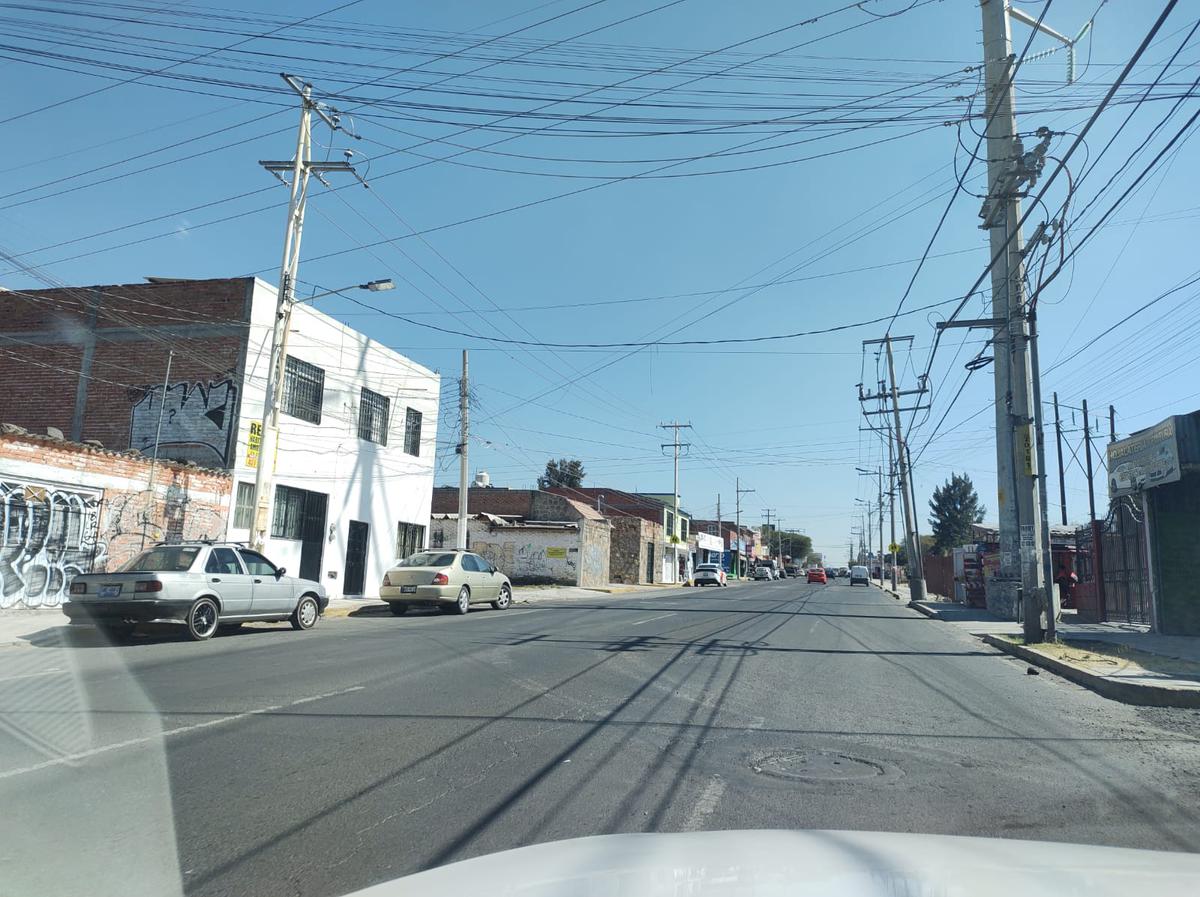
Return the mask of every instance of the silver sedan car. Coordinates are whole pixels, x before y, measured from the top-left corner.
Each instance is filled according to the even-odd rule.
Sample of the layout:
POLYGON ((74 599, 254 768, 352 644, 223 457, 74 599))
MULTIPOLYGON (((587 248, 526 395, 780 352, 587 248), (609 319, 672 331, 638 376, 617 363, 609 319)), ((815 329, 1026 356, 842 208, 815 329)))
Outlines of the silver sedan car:
POLYGON ((496 609, 505 611, 512 603, 512 588, 509 579, 487 560, 471 551, 433 549, 417 553, 398 561, 385 573, 379 595, 389 606, 393 614, 404 615, 411 606, 434 606, 447 613, 466 614, 472 604, 489 603, 496 609))
POLYGON ((161 544, 145 550, 115 572, 78 575, 69 586, 70 600, 61 607, 72 623, 92 623, 115 637, 128 636, 138 623, 161 622, 183 624, 192 640, 209 639, 220 626, 252 621, 289 621, 296 630, 313 628, 328 605, 328 595, 320 582, 287 576, 285 568, 277 567, 260 553, 235 543, 189 542, 174 544, 161 544))

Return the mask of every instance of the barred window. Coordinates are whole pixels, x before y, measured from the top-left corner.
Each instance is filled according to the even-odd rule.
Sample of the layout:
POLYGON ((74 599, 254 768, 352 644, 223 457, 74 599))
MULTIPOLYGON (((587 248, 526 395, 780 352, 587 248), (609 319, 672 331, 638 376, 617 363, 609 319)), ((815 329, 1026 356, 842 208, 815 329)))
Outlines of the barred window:
POLYGON ((286 359, 282 395, 282 411, 287 414, 314 424, 321 424, 324 379, 325 373, 323 369, 288 355, 286 359))
POLYGON ((298 540, 302 537, 306 490, 281 485, 277 485, 276 490, 271 536, 275 538, 293 539, 298 540))
POLYGON ((414 456, 419 456, 421 435, 422 413, 411 408, 406 409, 404 452, 414 456))
POLYGON ((239 529, 249 529, 253 526, 254 518, 254 507, 255 487, 253 483, 247 482, 239 482, 237 486, 233 527, 239 529))
POLYGON ((423 525, 399 522, 397 526, 397 537, 396 558, 401 559, 408 557, 424 548, 425 529, 423 525))
POLYGON ((363 387, 360 391, 360 397, 358 417, 358 435, 360 439, 386 446, 390 413, 390 399, 363 387))

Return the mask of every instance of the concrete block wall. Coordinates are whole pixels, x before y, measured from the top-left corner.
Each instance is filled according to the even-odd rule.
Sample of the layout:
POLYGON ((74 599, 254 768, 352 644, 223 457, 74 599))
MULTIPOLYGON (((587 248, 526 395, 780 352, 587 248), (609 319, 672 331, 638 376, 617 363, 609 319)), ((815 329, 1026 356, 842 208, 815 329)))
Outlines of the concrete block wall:
POLYGON ((228 513, 231 479, 228 474, 170 462, 156 464, 153 494, 149 488, 150 462, 144 458, 43 437, 0 433, 0 608, 57 606, 65 599, 71 578, 80 573, 116 569, 151 542, 222 537, 228 513))

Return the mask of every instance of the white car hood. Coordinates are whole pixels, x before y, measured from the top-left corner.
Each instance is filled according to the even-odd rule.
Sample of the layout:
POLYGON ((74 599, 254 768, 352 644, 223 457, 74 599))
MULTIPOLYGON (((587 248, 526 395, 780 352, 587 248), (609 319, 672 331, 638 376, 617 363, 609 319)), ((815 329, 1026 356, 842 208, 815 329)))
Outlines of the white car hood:
POLYGON ((477 894, 531 897, 775 897, 1001 897, 1129 897, 1133 895, 1193 897, 1200 892, 1200 855, 1015 840, 890 833, 765 830, 679 834, 618 834, 547 843, 470 859, 384 883, 355 893, 364 897, 460 897, 477 894))

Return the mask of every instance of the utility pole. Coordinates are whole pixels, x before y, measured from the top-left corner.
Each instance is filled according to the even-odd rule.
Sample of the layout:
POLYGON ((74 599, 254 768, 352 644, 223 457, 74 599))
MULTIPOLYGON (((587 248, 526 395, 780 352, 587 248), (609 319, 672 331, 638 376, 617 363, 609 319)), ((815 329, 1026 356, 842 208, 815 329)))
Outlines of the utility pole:
POLYGON ((315 176, 324 183, 324 175, 330 173, 347 173, 359 177, 349 162, 312 162, 311 116, 315 112, 334 132, 341 128, 337 112, 312 99, 312 85, 285 74, 284 81, 301 97, 301 111, 294 158, 287 161, 260 161, 260 165, 289 187, 290 193, 267 375, 258 450, 253 462, 256 469, 252 543, 261 550, 266 538, 271 498, 271 486, 278 442, 279 416, 286 368, 287 346, 300 254, 300 248, 310 176, 315 176), (291 172, 290 184, 283 175, 291 172))
POLYGON ((459 401, 461 428, 460 440, 457 447, 460 464, 460 482, 458 500, 458 510, 456 547, 463 551, 467 549, 467 532, 469 485, 469 462, 468 457, 469 435, 469 391, 468 368, 468 352, 465 348, 462 352, 462 373, 460 382, 459 401))
MULTIPOLYGON (((776 513, 777 509, 764 509, 763 512, 767 518, 766 522, 766 526, 769 530, 771 527, 771 520, 772 514, 776 513)), ((772 543, 772 536, 768 533, 764 532, 764 536, 766 543, 768 553, 771 553, 772 543)), ((775 529, 777 530, 778 523, 777 520, 775 529)))
POLYGON ((1064 527, 1068 524, 1065 487, 1065 471, 1063 454, 1062 431, 1057 392, 1052 393, 1055 422, 1055 427, 1058 467, 1059 488, 1061 512, 1061 522, 1064 527))
POLYGON ((1109 418, 1110 442, 1115 442, 1117 438, 1116 436, 1115 421, 1115 407, 1110 404, 1109 407, 1109 418))
POLYGON ((723 522, 721 518, 721 497, 718 492, 717 501, 717 520, 718 536, 722 538, 722 544, 724 548, 724 539, 723 535, 724 531, 723 522))
POLYGON ((998 260, 991 270, 993 307, 996 437, 1000 539, 1000 580, 1018 586, 1023 604, 1024 634, 1027 642, 1041 642, 1040 612, 1046 611, 1049 629, 1053 630, 1054 606, 1048 592, 1044 569, 1046 544, 1044 463, 1039 463, 1042 446, 1040 409, 1033 405, 1038 396, 1031 329, 1024 296, 1024 248, 1021 230, 1021 186, 1033 183, 1041 166, 1045 144, 1027 154, 1016 130, 1013 79, 1015 65, 1007 0, 981 0, 987 121, 988 194, 981 212, 982 226, 989 233, 991 256, 998 260))
POLYGON ((678 542, 676 532, 680 529, 679 514, 679 448, 690 448, 690 443, 680 443, 679 438, 679 430, 692 428, 691 423, 683 424, 676 421, 668 424, 661 423, 657 426, 666 429, 671 429, 675 432, 673 442, 669 444, 661 444, 661 448, 673 448, 673 456, 674 483, 673 492, 674 526, 675 530, 669 536, 669 544, 676 546, 674 552, 675 556, 674 567, 676 577, 678 577, 678 542))
POLYGON ((740 478, 735 477, 735 522, 736 536, 739 546, 739 550, 737 562, 737 569, 735 575, 739 580, 743 571, 744 561, 744 553, 742 546, 740 523, 740 501, 743 494, 755 492, 757 490, 751 489, 742 489, 740 486, 740 478))
POLYGON ((920 601, 925 599, 925 583, 923 573, 923 562, 916 521, 914 503, 910 498, 908 485, 911 472, 906 452, 899 407, 899 394, 897 389, 891 336, 884 338, 887 359, 895 432, 895 441, 899 462, 899 474, 905 518, 908 523, 909 535, 909 556, 913 571, 910 583, 910 592, 912 600, 920 601))
POLYGON ((1081 404, 1084 428, 1085 453, 1086 457, 1086 474, 1088 483, 1089 499, 1089 519, 1093 524, 1096 518, 1094 489, 1090 423, 1086 398, 1081 404))

